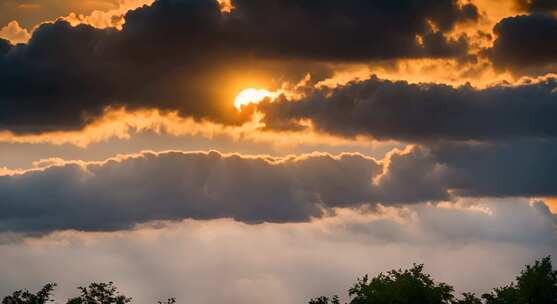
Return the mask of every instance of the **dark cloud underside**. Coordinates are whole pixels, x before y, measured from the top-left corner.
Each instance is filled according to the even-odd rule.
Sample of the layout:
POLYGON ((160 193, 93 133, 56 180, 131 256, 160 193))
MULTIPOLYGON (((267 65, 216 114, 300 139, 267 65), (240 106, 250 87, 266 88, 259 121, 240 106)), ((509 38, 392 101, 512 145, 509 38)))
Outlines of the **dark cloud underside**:
POLYGON ((131 11, 125 16, 126 22, 122 31, 96 29, 85 25, 73 27, 63 21, 42 25, 34 32, 29 44, 9 47, 4 40, 0 42, 0 108, 9 110, 0 112, 0 128, 20 132, 34 132, 79 128, 100 114, 105 107, 155 108, 179 111, 182 115, 234 123, 242 119, 232 108, 232 95, 225 95, 227 76, 241 77, 253 70, 263 70, 273 78, 287 80, 299 80, 308 72, 312 72, 311 62, 323 61, 344 62, 405 58, 458 58, 466 55, 468 42, 465 37, 453 41, 442 35, 451 30, 457 22, 478 19, 477 8, 470 4, 460 7, 455 0, 401 1, 361 1, 310 1, 276 0, 270 1, 236 0, 231 14, 222 14, 216 1, 198 0, 158 0, 153 5, 131 11), (283 62, 272 66, 258 66, 258 61, 283 62), (418 43, 417 36, 421 36, 423 44, 418 43), (430 24, 439 29, 435 32, 430 24))
POLYGON ((311 216, 321 216, 320 206, 346 206, 369 200, 373 192, 371 179, 381 173, 381 166, 374 161, 357 155, 346 155, 338 159, 327 156, 312 156, 297 160, 292 159, 278 164, 272 164, 262 158, 243 158, 236 156, 227 157, 215 152, 207 153, 172 153, 156 154, 148 153, 100 165, 90 164, 84 168, 74 164, 52 167, 41 172, 31 172, 24 175, 0 177, 0 205, 4 211, 0 217, 0 230, 31 231, 48 231, 60 229, 99 230, 115 230, 129 228, 134 224, 154 220, 177 220, 185 218, 208 219, 228 217, 251 223, 266 221, 277 222, 306 221, 311 216))
POLYGON ((375 160, 358 155, 345 154, 339 157, 324 155, 308 155, 298 158, 289 158, 272 164, 264 158, 249 158, 237 156, 224 156, 218 153, 193 153, 171 152, 159 154, 147 153, 99 164, 94 163, 79 165, 70 163, 20 175, 0 176, 0 231, 45 233, 55 230, 74 229, 89 231, 106 231, 128 229, 139 223, 162 220, 233 218, 247 223, 308 221, 312 217, 322 216, 323 209, 338 207, 358 207, 370 204, 382 203, 387 205, 412 204, 428 201, 444 201, 453 199, 452 195, 475 196, 519 197, 530 196, 557 196, 557 146, 554 142, 536 141, 520 141, 506 144, 440 144, 430 147, 417 147, 405 153, 393 153, 386 169, 375 160))
POLYGON ((534 14, 532 15, 523 15, 504 19, 495 26, 494 31, 497 37, 493 47, 487 51, 489 57, 497 67, 516 69, 520 70, 521 68, 551 65, 557 64, 557 28, 557 17, 547 14, 534 14))
POLYGON ((354 82, 332 89, 324 88, 315 90, 302 100, 294 102, 282 98, 272 103, 262 103, 257 107, 266 114, 267 128, 278 129, 302 128, 297 122, 301 119, 310 119, 316 128, 323 131, 344 136, 369 135, 379 139, 389 139, 419 142, 442 140, 504 140, 520 138, 555 138, 557 134, 557 123, 554 118, 557 114, 557 78, 548 78, 542 81, 513 86, 501 85, 481 90, 466 86, 455 88, 447 85, 431 84, 410 84, 404 81, 388 81, 373 77, 369 80, 354 82))

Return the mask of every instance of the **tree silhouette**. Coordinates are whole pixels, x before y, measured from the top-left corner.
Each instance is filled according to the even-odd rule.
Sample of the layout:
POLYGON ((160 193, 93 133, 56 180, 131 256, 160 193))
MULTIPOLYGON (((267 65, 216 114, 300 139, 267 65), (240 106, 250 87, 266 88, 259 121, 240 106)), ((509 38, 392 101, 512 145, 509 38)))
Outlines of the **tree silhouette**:
POLYGON ((324 296, 312 299, 309 302, 309 304, 340 304, 340 302, 339 297, 335 295, 331 298, 327 297, 324 296))
POLYGON ((385 274, 381 273, 376 277, 370 280, 367 275, 357 281, 354 287, 349 290, 349 295, 352 299, 350 304, 363 304, 367 303, 388 304, 394 303, 407 304, 415 303, 432 304, 449 304, 453 297, 453 287, 443 283, 436 283, 432 280, 430 275, 423 272, 423 265, 415 265, 411 268, 406 270, 392 270, 385 274))
MULTIPOLYGON (((131 302, 132 298, 121 294, 113 283, 112 281, 107 283, 92 283, 87 287, 77 287, 80 291, 80 295, 71 299, 67 300, 66 304, 126 304, 131 302)), ((1 304, 47 304, 47 302, 55 302, 52 299, 52 293, 57 284, 53 283, 49 283, 43 287, 40 291, 35 294, 31 293, 27 290, 20 290, 15 292, 11 295, 4 298, 1 304)), ((158 304, 175 304, 176 300, 173 297, 163 302, 158 300, 158 304)))
POLYGON ((112 282, 107 283, 92 283, 87 287, 81 287, 77 288, 82 292, 80 296, 68 300, 68 304, 125 304, 131 302, 132 298, 121 295, 118 291, 112 282))
POLYGON ((16 291, 11 295, 6 297, 2 300, 2 304, 45 304, 48 302, 52 302, 52 293, 56 285, 55 283, 48 283, 39 291, 35 295, 27 290, 22 290, 16 291))
MULTIPOLYGON (((401 270, 393 270, 386 273, 381 273, 370 280, 367 275, 357 280, 356 284, 349 290, 350 304, 557 304, 557 272, 552 269, 551 257, 546 257, 532 265, 527 265, 517 278, 515 283, 502 287, 496 288, 490 293, 483 294, 481 298, 471 293, 464 293, 460 299, 455 299, 453 286, 443 283, 436 283, 429 274, 423 273, 423 265, 414 265, 411 269, 401 270)), ((320 297, 310 300, 308 304, 339 304, 339 298, 336 296, 332 298, 320 297)))
POLYGON ((482 297, 485 301, 486 304, 518 304, 518 290, 514 284, 511 285, 494 289, 491 293, 482 295, 482 297))
POLYGON ((540 261, 535 261, 534 265, 527 265, 525 269, 520 274, 516 279, 516 283, 511 283, 510 285, 494 289, 493 293, 485 294, 483 296, 487 304, 553 304, 557 303, 557 272, 552 269, 551 257, 547 256, 540 261))
POLYGON ((454 304, 482 304, 482 300, 474 294, 472 293, 464 293, 462 294, 463 298, 462 299, 458 299, 453 301, 454 304))

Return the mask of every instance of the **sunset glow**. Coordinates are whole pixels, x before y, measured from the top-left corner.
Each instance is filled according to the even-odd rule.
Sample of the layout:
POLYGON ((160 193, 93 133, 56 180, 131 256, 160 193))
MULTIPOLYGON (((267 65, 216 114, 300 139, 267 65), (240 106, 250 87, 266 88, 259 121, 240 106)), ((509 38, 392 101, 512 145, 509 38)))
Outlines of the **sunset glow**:
POLYGON ((0 0, 0 247, 0 303, 105 304, 338 304, 403 303, 464 304, 519 303, 536 298, 528 304, 557 304, 557 272, 549 278, 550 256, 557 256, 557 0, 315 0, 0 0), (544 276, 531 275, 521 284, 517 272, 540 258, 544 276))
POLYGON ((234 101, 234 105, 236 109, 241 110, 242 106, 252 104, 256 104, 268 97, 275 98, 277 94, 264 89, 249 88, 240 92, 236 97, 234 101))

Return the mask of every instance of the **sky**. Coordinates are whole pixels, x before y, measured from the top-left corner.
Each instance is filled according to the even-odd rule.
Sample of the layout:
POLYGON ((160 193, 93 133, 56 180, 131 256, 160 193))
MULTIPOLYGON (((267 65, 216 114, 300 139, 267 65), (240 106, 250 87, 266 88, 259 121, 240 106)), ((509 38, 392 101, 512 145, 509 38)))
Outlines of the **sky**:
POLYGON ((37 289, 51 280, 59 284, 56 297, 63 300, 75 294, 75 287, 95 281, 112 281, 141 304, 174 297, 181 303, 304 303, 315 296, 343 294, 358 277, 422 263, 435 278, 455 286, 457 291, 481 293, 510 282, 523 266, 546 255, 557 255, 557 2, 544 0, 306 0, 1 0, 0 5, 0 245, 1 296, 20 288, 37 289))

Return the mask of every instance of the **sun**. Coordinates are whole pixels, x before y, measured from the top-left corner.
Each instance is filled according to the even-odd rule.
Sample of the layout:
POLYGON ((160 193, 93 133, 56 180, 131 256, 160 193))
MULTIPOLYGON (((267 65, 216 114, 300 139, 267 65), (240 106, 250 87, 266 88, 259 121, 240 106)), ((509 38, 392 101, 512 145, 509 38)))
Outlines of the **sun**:
POLYGON ((247 88, 240 92, 236 97, 234 101, 234 106, 240 111, 242 106, 254 103, 255 104, 260 102, 266 98, 271 96, 271 98, 276 97, 277 94, 264 89, 247 88))

